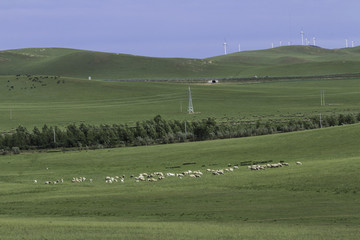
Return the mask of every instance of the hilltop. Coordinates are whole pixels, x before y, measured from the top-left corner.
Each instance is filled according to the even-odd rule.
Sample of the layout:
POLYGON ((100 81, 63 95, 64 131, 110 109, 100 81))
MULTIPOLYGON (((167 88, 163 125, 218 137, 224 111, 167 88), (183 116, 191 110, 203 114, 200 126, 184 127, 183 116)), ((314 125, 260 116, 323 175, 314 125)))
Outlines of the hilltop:
POLYGON ((332 74, 357 73, 360 60, 360 47, 341 49, 327 49, 311 46, 285 46, 271 49, 241 52, 201 59, 173 58, 157 58, 115 53, 111 53, 59 48, 34 48, 0 51, 0 75, 32 74, 51 75, 57 75, 80 78, 91 76, 95 79, 107 80, 114 79, 170 79, 226 77, 278 76, 302 76, 332 74))

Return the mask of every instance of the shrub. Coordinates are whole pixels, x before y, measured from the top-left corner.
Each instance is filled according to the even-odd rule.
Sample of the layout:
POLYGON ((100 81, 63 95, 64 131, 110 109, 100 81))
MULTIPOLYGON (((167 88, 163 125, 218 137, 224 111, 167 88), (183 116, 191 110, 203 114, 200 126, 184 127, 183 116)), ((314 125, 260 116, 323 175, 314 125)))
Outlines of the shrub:
POLYGON ((20 154, 20 148, 18 147, 12 147, 12 149, 11 149, 14 155, 15 154, 20 154))

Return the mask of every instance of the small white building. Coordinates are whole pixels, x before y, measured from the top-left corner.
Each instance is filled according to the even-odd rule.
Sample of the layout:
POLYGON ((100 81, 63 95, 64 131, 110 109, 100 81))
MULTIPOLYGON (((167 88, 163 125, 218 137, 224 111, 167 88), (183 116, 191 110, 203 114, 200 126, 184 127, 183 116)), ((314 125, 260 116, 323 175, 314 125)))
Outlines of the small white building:
POLYGON ((211 80, 207 82, 210 83, 214 84, 220 82, 217 80, 211 80))
POLYGON ((89 76, 88 79, 91 80, 91 76, 89 76))

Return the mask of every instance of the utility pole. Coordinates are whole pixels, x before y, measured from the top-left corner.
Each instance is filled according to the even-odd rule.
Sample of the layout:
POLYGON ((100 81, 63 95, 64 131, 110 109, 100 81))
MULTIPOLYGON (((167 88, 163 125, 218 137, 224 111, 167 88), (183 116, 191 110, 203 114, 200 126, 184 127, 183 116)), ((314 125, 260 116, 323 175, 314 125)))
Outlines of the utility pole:
POLYGON ((320 90, 321 100, 321 106, 325 106, 325 90, 320 90))
POLYGON ((189 87, 189 97, 188 95, 189 99, 188 111, 189 115, 190 113, 194 113, 194 111, 192 101, 191 93, 190 86, 189 87))
POLYGON ((185 120, 185 140, 187 137, 187 124, 185 120))

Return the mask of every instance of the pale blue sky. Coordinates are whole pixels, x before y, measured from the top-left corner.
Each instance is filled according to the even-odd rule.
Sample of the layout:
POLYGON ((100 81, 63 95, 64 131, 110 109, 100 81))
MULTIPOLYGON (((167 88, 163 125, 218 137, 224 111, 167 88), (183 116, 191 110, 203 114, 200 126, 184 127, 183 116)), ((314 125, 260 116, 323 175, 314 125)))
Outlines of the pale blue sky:
POLYGON ((0 25, 1 29, 0 50, 34 47, 62 47, 160 57, 184 57, 203 58, 224 54, 223 43, 225 38, 228 44, 228 52, 238 51, 239 42, 242 50, 252 50, 270 48, 273 42, 276 46, 289 44, 301 44, 300 30, 304 30, 304 38, 308 38, 311 44, 316 37, 316 45, 327 48, 344 48, 346 38, 350 48, 353 40, 355 46, 360 45, 360 12, 360 0, 219 0, 62 0, 0 0, 0 25))

